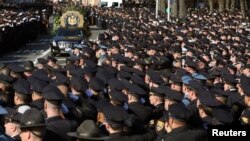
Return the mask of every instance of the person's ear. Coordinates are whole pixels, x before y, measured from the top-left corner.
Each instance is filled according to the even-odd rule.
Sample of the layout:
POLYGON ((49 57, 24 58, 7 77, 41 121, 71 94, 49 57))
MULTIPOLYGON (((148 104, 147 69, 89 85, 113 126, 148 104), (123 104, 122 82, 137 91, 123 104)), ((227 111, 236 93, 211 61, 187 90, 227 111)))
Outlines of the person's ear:
POLYGON ((26 132, 28 132, 27 139, 31 139, 31 134, 33 134, 29 131, 26 132))
POLYGON ((47 102, 45 100, 44 105, 44 109, 46 113, 47 110, 47 102))

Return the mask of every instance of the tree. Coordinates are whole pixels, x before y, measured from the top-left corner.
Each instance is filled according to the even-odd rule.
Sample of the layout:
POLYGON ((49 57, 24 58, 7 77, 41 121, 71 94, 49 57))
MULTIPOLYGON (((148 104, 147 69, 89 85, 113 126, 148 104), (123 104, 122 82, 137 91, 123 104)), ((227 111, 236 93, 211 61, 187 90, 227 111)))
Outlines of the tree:
POLYGON ((159 10, 163 13, 167 12, 166 11, 166 0, 159 0, 159 10))
POLYGON ((173 2, 171 6, 173 12, 171 13, 173 13, 173 17, 177 18, 181 18, 182 19, 186 17, 186 10, 187 12, 186 7, 186 5, 185 0, 173 0, 173 2), (179 9, 178 7, 179 5, 179 9))
POLYGON ((226 0, 226 10, 229 11, 230 9, 230 4, 231 0, 226 0))
POLYGON ((219 2, 219 12, 223 12, 225 9, 225 5, 224 7, 225 3, 225 0, 218 0, 219 2))
POLYGON ((208 0, 209 4, 210 13, 213 13, 214 8, 213 4, 213 0, 208 0))
POLYGON ((231 4, 230 11, 234 11, 235 7, 235 0, 231 0, 231 4))
POLYGON ((245 0, 240 0, 240 5, 241 13, 244 19, 246 17, 245 4, 245 0))
POLYGON ((173 12, 171 13, 173 13, 173 17, 177 18, 178 16, 178 0, 173 0, 173 2, 171 6, 173 12))
POLYGON ((185 0, 179 0, 179 18, 183 19, 184 18, 186 17, 186 7, 185 0))

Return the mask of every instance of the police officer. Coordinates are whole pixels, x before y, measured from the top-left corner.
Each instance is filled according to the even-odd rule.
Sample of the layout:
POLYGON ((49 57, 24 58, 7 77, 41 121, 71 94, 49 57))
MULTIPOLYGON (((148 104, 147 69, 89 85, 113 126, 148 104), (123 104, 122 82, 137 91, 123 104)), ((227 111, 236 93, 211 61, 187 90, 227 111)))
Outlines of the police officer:
POLYGON ((85 120, 85 122, 84 120, 78 128, 77 128, 76 132, 71 132, 67 133, 68 136, 77 138, 78 141, 87 141, 85 140, 91 141, 98 140, 102 141, 106 140, 110 138, 109 136, 105 136, 98 128, 94 121, 92 120, 85 120))
POLYGON ((184 139, 187 140, 198 141, 207 140, 205 131, 201 130, 190 130, 187 125, 187 122, 190 116, 189 112, 187 108, 181 104, 174 104, 169 107, 169 117, 166 123, 165 124, 165 128, 168 133, 164 140, 167 141, 180 141, 184 139))
POLYGON ((30 109, 30 106, 28 105, 31 99, 31 94, 32 92, 30 88, 29 87, 29 82, 24 79, 18 79, 14 84, 15 93, 14 98, 14 102, 16 106, 14 107, 19 113, 23 113, 27 110, 30 109))
POLYGON ((6 106, 6 110, 9 112, 3 117, 5 118, 5 122, 4 127, 5 125, 5 131, 6 135, 10 136, 14 141, 21 141, 20 134, 21 130, 20 129, 20 121, 22 114, 19 113, 14 109, 7 107, 6 106))
POLYGON ((241 88, 242 88, 245 95, 244 96, 244 103, 245 103, 247 107, 244 110, 240 118, 241 124, 245 125, 249 125, 250 123, 250 101, 249 103, 250 99, 250 91, 249 87, 250 81, 249 77, 243 75, 242 77, 241 75, 241 88))
POLYGON ((62 110, 61 112, 62 101, 64 98, 63 94, 61 92, 57 87, 49 85, 50 86, 45 87, 42 91, 43 96, 45 100, 44 105, 44 109, 46 113, 47 118, 46 120, 47 124, 46 129, 47 129, 46 134, 44 138, 46 140, 55 140, 70 141, 70 139, 67 135, 67 133, 76 129, 76 123, 65 119, 63 119, 62 110))
POLYGON ((42 141, 43 139, 44 134, 46 129, 45 127, 46 125, 44 116, 36 109, 33 109, 33 108, 24 112, 24 113, 21 117, 20 123, 20 127, 21 131, 20 136, 22 141, 42 141))

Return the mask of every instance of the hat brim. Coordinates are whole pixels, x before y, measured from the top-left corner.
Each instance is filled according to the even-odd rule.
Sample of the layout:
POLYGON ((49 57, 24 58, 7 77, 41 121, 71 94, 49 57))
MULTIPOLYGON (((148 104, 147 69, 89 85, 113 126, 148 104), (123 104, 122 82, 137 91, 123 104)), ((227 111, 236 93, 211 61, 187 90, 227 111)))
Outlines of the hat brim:
POLYGON ((29 128, 42 127, 44 126, 45 128, 46 124, 37 124, 35 125, 21 125, 20 128, 22 129, 29 128))
POLYGON ((80 136, 76 133, 78 132, 71 132, 67 133, 68 136, 73 137, 74 137, 82 139, 95 140, 106 140, 111 138, 108 136, 94 137, 88 137, 80 136))

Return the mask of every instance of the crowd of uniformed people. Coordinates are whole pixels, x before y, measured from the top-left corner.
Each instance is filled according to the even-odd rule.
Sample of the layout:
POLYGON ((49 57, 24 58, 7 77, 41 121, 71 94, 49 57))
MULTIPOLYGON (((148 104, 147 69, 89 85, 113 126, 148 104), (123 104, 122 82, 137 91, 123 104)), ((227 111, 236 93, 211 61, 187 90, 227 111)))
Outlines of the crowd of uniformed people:
POLYGON ((250 119, 250 26, 249 19, 243 19, 239 12, 225 12, 221 13, 215 12, 210 14, 204 9, 190 11, 185 21, 174 19, 169 22, 165 14, 160 14, 157 20, 151 8, 125 8, 117 9, 92 7, 92 16, 104 20, 106 31, 99 35, 97 42, 87 42, 83 48, 78 46, 74 47, 70 56, 66 61, 66 66, 61 66, 56 58, 51 56, 37 59, 37 64, 28 61, 21 65, 13 64, 0 64, 0 97, 1 131, 0 140, 18 140, 71 141, 75 140, 138 141, 207 141, 207 130, 209 125, 250 125, 250 119))
POLYGON ((49 18, 52 9, 48 6, 43 4, 35 4, 31 5, 23 4, 5 4, 1 6, 0 7, 0 40, 1 54, 4 54, 10 51, 14 51, 28 43, 35 40, 39 34, 47 34, 48 30, 49 18))

